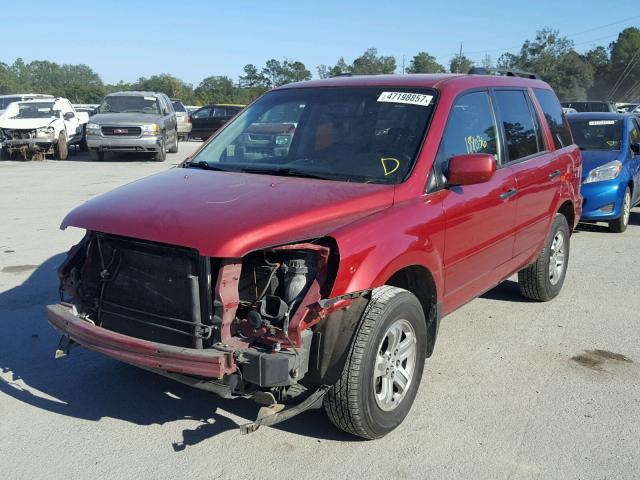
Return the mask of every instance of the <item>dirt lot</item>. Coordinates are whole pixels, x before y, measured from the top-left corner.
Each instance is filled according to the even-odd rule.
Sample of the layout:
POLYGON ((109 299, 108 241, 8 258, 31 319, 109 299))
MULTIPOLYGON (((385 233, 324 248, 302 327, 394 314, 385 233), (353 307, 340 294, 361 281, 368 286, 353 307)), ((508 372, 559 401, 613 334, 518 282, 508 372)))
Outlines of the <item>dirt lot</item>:
POLYGON ((56 269, 66 250, 82 236, 81 231, 57 229, 65 213, 90 197, 174 165, 200 144, 192 141, 162 164, 121 157, 94 164, 78 153, 65 162, 0 162, 0 479, 157 478, 305 478, 618 479, 640 478, 640 249, 640 210, 635 209, 628 232, 619 236, 599 227, 582 228, 573 237, 569 271, 561 297, 548 304, 531 303, 521 298, 513 281, 508 281, 445 319, 434 356, 428 361, 417 401, 403 425, 383 440, 363 442, 336 431, 321 411, 311 411, 274 428, 263 428, 250 436, 240 436, 237 425, 253 418, 258 408, 250 401, 226 401, 81 349, 58 361, 52 357, 59 338, 46 323, 44 305, 57 301, 56 269))

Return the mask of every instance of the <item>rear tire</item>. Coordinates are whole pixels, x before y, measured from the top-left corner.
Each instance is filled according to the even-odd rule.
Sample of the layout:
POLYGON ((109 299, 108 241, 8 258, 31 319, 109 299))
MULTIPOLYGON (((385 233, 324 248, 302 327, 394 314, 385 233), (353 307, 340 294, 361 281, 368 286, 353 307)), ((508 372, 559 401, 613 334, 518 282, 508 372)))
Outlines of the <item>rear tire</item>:
POLYGON ((544 302, 555 298, 561 290, 566 274, 570 251, 570 231, 566 217, 561 214, 556 214, 543 249, 534 263, 518 272, 518 281, 522 295, 530 299, 544 302))
POLYGON ((629 223, 631 208, 631 192, 628 186, 624 194, 620 217, 610 222, 609 223, 609 228, 611 232, 616 233, 623 233, 627 228, 629 223))
POLYGON ((57 144, 55 148, 57 158, 62 161, 67 160, 68 156, 68 147, 66 139, 64 132, 61 132, 59 135, 57 144))
POLYGON ((5 147, 1 147, 0 150, 0 160, 10 160, 10 156, 7 148, 5 147))
POLYGON ((349 352, 341 377, 331 388, 324 398, 324 408, 331 421, 339 428, 349 433, 368 439, 380 438, 394 429, 404 420, 414 401, 422 376, 426 354, 426 326, 424 312, 418 300, 412 293, 396 287, 384 286, 373 290, 372 297, 361 319, 349 352))
POLYGON ((105 153, 103 152, 92 152, 92 160, 95 161, 104 161, 105 155, 105 153))

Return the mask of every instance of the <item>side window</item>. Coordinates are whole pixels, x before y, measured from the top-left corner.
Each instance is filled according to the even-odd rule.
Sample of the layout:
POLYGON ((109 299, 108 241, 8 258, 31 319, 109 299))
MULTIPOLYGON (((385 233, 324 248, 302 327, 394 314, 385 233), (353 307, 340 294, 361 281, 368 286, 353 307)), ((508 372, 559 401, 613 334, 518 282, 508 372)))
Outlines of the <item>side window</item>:
POLYGON ((500 90, 495 92, 496 103, 499 116, 503 126, 505 134, 505 141, 510 162, 538 153, 541 149, 539 147, 535 124, 527 101, 526 92, 519 90, 500 90))
POLYGON ((478 91, 465 94, 457 99, 451 109, 436 159, 442 171, 446 171, 446 163, 454 156, 472 153, 492 153, 500 164, 500 158, 497 137, 497 127, 488 92, 478 91))
POLYGON ((637 120, 632 118, 629 123, 629 142, 632 143, 640 143, 640 130, 638 126, 637 120))
POLYGON ((568 122, 562 112, 562 108, 559 103, 553 91, 544 89, 534 89, 534 93, 538 102, 540 105, 552 135, 557 150, 573 143, 568 122))
POLYGON ((223 107, 214 107, 212 110, 212 112, 211 116, 215 118, 225 117, 226 115, 226 109, 223 107))
POLYGON ((198 119, 208 118, 210 114, 211 109, 209 108, 205 108, 195 111, 192 115, 192 117, 198 119))

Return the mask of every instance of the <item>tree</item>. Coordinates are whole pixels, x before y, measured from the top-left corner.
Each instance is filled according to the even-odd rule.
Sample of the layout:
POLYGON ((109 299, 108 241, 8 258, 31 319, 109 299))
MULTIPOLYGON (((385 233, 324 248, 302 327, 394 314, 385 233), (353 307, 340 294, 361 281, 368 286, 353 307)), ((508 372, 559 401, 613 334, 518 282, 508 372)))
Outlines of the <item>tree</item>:
POLYGON ((604 99, 613 85, 608 82, 611 75, 611 65, 609 51, 604 46, 599 46, 585 53, 582 57, 585 62, 590 65, 593 72, 593 85, 588 91, 588 98, 598 99, 600 98, 604 99))
POLYGON ((144 90, 164 93, 171 98, 178 98, 187 103, 191 103, 195 98, 195 96, 192 85, 188 84, 182 80, 169 74, 163 74, 153 75, 149 78, 141 77, 135 83, 131 84, 129 89, 140 90, 144 90))
POLYGON ((582 100, 586 98, 586 93, 593 83, 593 68, 585 59, 574 50, 572 41, 559 35, 559 31, 548 28, 544 28, 537 32, 534 41, 527 40, 524 42, 519 55, 509 54, 501 55, 499 63, 510 63, 509 68, 514 68, 539 74, 542 78, 552 86, 561 100, 582 100))
POLYGON ((275 59, 271 59, 266 62, 265 66, 262 70, 262 74, 267 80, 268 86, 274 87, 294 82, 307 80, 311 79, 311 73, 301 61, 292 61, 285 59, 281 62, 275 59))
POLYGON ((450 73, 463 73, 465 74, 469 72, 474 65, 474 63, 463 54, 457 54, 450 62, 450 73))
POLYGON ((621 31, 616 41, 610 45, 611 61, 609 81, 612 87, 609 93, 608 98, 620 101, 626 101, 638 98, 640 94, 640 29, 631 27, 621 31))
POLYGON ((391 74, 395 72, 396 68, 396 61, 394 57, 390 56, 378 56, 377 48, 369 48, 359 57, 355 59, 350 69, 351 73, 358 74, 391 74))
POLYGON ((239 77, 239 85, 244 88, 258 88, 267 89, 269 86, 269 80, 263 74, 259 72, 256 66, 252 64, 247 64, 243 69, 244 75, 239 77))
POLYGON ((197 98, 202 104, 229 103, 236 103, 237 93, 237 89, 231 79, 225 76, 212 76, 204 79, 194 91, 197 98))
POLYGON ((441 64, 437 63, 436 58, 424 51, 420 52, 414 56, 406 70, 407 73, 445 73, 445 68, 441 64))
POLYGON ((322 64, 317 67, 318 74, 320 78, 328 78, 351 72, 351 68, 345 61, 341 56, 337 63, 332 67, 322 64))

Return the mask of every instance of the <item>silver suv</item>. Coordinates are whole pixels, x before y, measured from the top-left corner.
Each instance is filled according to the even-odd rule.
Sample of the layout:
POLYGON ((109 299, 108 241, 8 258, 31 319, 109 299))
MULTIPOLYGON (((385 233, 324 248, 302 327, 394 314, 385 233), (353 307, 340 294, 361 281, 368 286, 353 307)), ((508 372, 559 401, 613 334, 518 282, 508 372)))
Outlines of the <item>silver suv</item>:
POLYGON ((176 114, 169 98, 164 93, 133 91, 112 93, 106 96, 98 109, 98 113, 92 116, 90 122, 87 126, 87 145, 97 160, 103 160, 106 151, 118 152, 151 153, 155 161, 165 161, 167 152, 176 154, 178 150, 178 135, 176 114))

